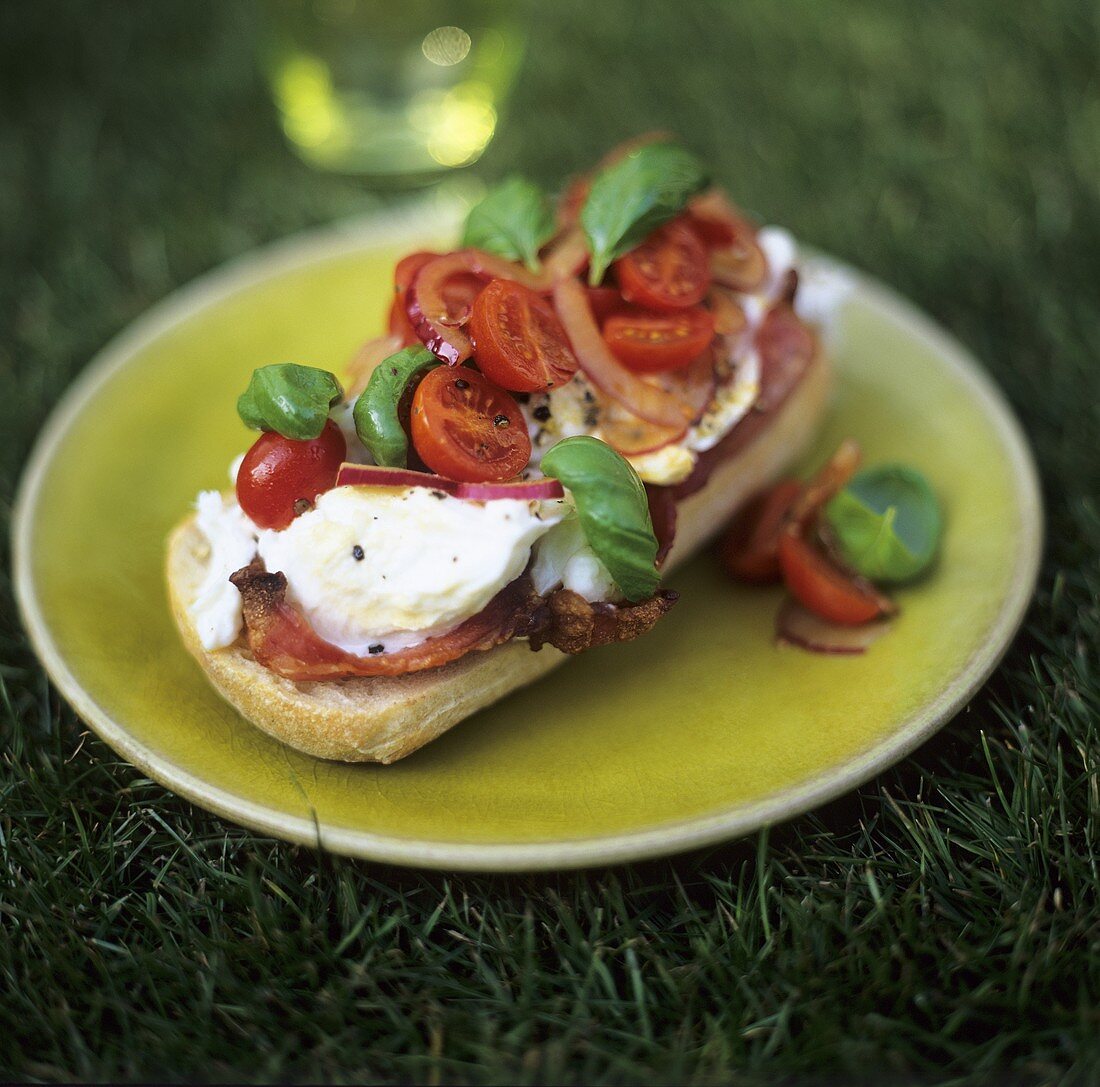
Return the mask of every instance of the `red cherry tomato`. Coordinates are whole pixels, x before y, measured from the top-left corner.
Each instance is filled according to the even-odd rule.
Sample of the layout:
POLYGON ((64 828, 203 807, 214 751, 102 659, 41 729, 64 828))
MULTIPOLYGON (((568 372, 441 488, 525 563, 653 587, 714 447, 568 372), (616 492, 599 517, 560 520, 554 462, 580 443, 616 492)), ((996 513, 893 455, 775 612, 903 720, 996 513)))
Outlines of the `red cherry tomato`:
POLYGON ((664 310, 694 306, 704 298, 711 283, 707 248, 695 231, 683 218, 670 222, 659 228, 637 247, 615 262, 616 273, 624 298, 643 307, 664 310))
POLYGON ((715 334, 714 317, 701 306, 673 313, 653 313, 631 310, 612 315, 604 322, 602 334, 612 353, 630 369, 639 372, 660 372, 681 369, 688 366, 708 348, 715 334))
POLYGON ((859 625, 893 611, 892 605, 867 582, 856 581, 830 562, 826 557, 794 532, 786 531, 781 534, 778 552, 783 578, 789 591, 802 605, 822 618, 844 625, 859 625))
POLYGON ((719 544, 719 559, 725 569, 736 579, 757 583, 778 582, 781 578, 778 548, 786 520, 793 504, 802 491, 802 485, 796 480, 786 480, 752 498, 733 520, 719 544))
POLYGON ((340 465, 346 457, 346 441, 338 426, 329 419, 318 438, 304 441, 292 440, 273 432, 264 432, 246 453, 237 476, 236 491, 239 504, 247 516, 261 528, 282 529, 288 527, 297 514, 312 506, 317 495, 333 487, 340 465))
POLYGON ((498 278, 484 288, 475 300, 468 328, 475 346, 475 359, 480 370, 492 381, 508 390, 531 392, 556 387, 568 382, 576 372, 578 363, 560 321, 551 306, 531 290, 515 282, 498 278))
POLYGON ((483 375, 467 367, 442 367, 428 372, 414 393, 410 422, 411 436, 417 452, 425 464, 436 473, 462 482, 485 482, 506 480, 518 475, 526 466, 531 456, 531 444, 522 412, 514 399, 483 375))

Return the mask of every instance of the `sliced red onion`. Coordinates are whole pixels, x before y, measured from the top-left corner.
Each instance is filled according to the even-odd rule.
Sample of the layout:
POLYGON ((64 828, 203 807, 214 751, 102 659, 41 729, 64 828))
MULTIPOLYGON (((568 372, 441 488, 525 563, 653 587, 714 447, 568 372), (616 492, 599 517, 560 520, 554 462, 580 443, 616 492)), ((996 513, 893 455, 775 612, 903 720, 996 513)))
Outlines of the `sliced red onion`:
POLYGON ((456 274, 472 272, 470 251, 463 250, 427 261, 416 273, 406 293, 406 306, 410 323, 414 331, 427 348, 449 365, 457 365, 472 357, 472 343, 468 335, 455 325, 454 321, 449 315, 442 291, 447 280, 456 274))
POLYGON ((399 488, 424 487, 443 491, 453 495, 460 484, 456 481, 429 473, 406 469, 344 462, 339 468, 335 486, 358 485, 399 488))
POLYGON ((459 483, 456 497, 476 501, 490 501, 500 499, 528 501, 536 501, 560 499, 564 497, 564 489, 556 479, 545 479, 507 483, 459 483))
POLYGON ((481 483, 461 482, 430 473, 371 465, 362 465, 345 462, 339 469, 335 486, 351 486, 360 485, 401 489, 419 487, 442 492, 457 498, 474 501, 489 501, 499 499, 530 501, 552 500, 564 497, 562 485, 555 479, 545 479, 507 483, 481 483))
POLYGON ((829 655, 856 655, 864 653, 866 649, 890 630, 893 621, 889 618, 880 619, 856 626, 836 624, 822 618, 807 609, 791 597, 787 597, 776 618, 776 634, 778 640, 812 652, 829 655))

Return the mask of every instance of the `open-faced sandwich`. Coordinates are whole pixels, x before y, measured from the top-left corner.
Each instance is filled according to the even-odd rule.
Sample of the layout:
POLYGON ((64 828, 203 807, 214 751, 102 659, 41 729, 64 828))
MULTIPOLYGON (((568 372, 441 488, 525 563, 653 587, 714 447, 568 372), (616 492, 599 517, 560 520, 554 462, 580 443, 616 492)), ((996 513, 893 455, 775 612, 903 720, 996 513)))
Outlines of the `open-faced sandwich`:
POLYGON ((329 372, 287 362, 257 369, 238 403, 239 414, 260 436, 233 469, 232 492, 205 491, 169 540, 167 573, 174 613, 185 642, 216 688, 251 722, 301 751, 333 759, 389 762, 407 755, 480 708, 550 671, 573 653, 645 635, 676 602, 660 579, 712 537, 747 498, 775 479, 810 442, 826 405, 830 374, 815 327, 804 320, 793 239, 779 228, 758 229, 713 187, 696 158, 670 139, 656 138, 625 145, 567 188, 554 210, 537 188, 516 178, 495 188, 470 212, 461 248, 449 253, 414 252, 397 264, 388 335, 364 345, 341 383, 329 372))

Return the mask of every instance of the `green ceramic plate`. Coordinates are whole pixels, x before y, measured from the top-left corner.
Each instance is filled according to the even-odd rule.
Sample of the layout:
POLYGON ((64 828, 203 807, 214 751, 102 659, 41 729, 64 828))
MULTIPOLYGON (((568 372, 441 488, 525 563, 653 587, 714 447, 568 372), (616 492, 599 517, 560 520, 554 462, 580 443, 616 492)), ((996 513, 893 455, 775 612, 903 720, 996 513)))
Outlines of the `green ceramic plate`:
POLYGON ((736 836, 799 813, 856 786, 909 752, 959 710, 991 672, 1017 628, 1033 588, 1041 544, 1041 512, 1034 468, 1021 433, 996 389, 961 347, 896 295, 862 277, 845 308, 836 404, 816 450, 819 459, 846 434, 860 439, 869 462, 904 459, 924 470, 945 502, 948 524, 941 562, 932 578, 897 594, 903 611, 894 631, 862 658, 827 658, 772 645, 778 592, 733 586, 705 555, 673 577, 683 601, 653 633, 636 643, 594 651, 465 723, 412 757, 390 767, 337 765, 297 754, 250 727, 216 696, 177 640, 162 579, 164 538, 200 489, 225 485, 228 462, 250 440, 234 413, 235 398, 255 366, 290 359, 339 371, 359 341, 378 329, 394 260, 422 239, 393 219, 328 230, 274 246, 208 277, 159 306, 110 345, 67 394, 44 432, 25 475, 15 520, 16 582, 26 626, 56 685, 85 720, 118 752, 169 788, 226 817, 267 833, 341 852, 405 864, 476 869, 555 868, 653 856, 736 836))

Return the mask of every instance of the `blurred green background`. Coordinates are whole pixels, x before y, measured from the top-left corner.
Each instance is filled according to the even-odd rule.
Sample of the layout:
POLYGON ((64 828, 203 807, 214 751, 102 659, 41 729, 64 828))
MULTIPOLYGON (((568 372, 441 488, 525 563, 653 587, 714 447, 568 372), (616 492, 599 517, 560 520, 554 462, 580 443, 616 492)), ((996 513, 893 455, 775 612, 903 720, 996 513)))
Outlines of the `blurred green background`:
MULTIPOLYGON (((894 284, 968 344, 1007 392, 1035 445, 1048 503, 1048 545, 1037 601, 1004 663, 970 707, 931 744, 851 797, 750 841, 634 868, 533 877, 443 877, 336 859, 257 837, 192 808, 122 765, 52 694, 14 616, 5 547, 0 621, 0 979, 0 1070, 6 1078, 659 1082, 1100 1082, 1100 462, 1096 437, 1100 423, 1100 7, 1084 0, 638 2, 561 0, 535 5, 526 59, 498 136, 472 174, 487 181, 517 169, 551 186, 626 135, 661 126, 681 133, 745 207, 894 284)), ((43 420, 71 378, 110 337, 170 290, 231 257, 290 231, 391 203, 354 179, 312 172, 288 152, 255 58, 265 9, 210 0, 134 4, 8 1, 0 11, 0 501, 6 526, 17 476, 43 420)))

